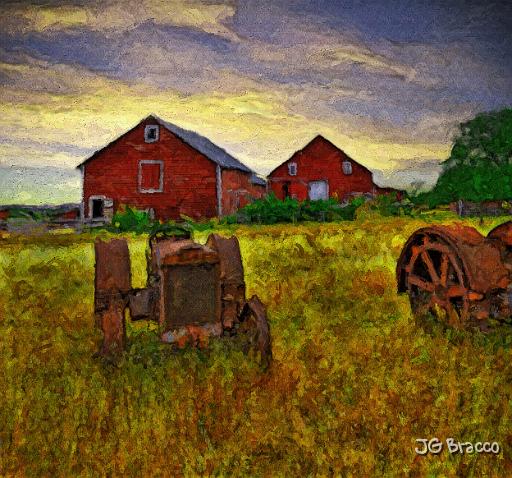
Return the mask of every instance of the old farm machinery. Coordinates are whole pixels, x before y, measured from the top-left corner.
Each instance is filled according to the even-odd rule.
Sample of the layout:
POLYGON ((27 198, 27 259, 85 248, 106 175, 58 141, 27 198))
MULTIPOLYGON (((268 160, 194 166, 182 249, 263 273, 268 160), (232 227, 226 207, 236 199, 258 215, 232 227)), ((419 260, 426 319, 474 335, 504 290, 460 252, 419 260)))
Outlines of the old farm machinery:
POLYGON ((253 350, 258 353, 263 364, 268 365, 271 359, 270 333, 264 306, 256 296, 246 301, 244 275, 239 245, 236 237, 226 238, 211 233, 205 246, 194 242, 190 238, 151 236, 146 254, 148 275, 146 288, 136 289, 131 287, 130 260, 127 241, 123 239, 114 239, 107 242, 97 240, 95 244, 96 263, 95 268, 95 310, 96 324, 104 334, 100 352, 102 356, 112 357, 125 348, 126 342, 125 313, 127 309, 132 320, 150 320, 158 322, 161 341, 182 347, 187 344, 200 347, 206 345, 209 337, 239 336, 243 342, 245 351, 253 350))
POLYGON ((495 228, 485 238, 475 228, 457 225, 425 227, 414 232, 405 244, 397 264, 397 279, 399 292, 408 292, 412 310, 416 317, 424 317, 426 313, 432 313, 456 328, 478 328, 483 331, 489 329, 489 319, 504 320, 512 317, 512 222, 507 222, 495 228))

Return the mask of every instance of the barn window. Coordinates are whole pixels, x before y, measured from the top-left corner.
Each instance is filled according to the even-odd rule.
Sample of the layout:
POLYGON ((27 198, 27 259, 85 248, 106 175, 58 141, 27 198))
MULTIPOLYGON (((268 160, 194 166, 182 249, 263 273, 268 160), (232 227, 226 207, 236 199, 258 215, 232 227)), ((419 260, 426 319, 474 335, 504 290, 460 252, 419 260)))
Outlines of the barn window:
POLYGON ((139 191, 143 193, 148 193, 163 192, 163 162, 156 160, 143 160, 139 162, 139 178, 138 176, 139 191))
POLYGON ((298 175, 297 174, 297 163, 293 162, 291 163, 289 163, 288 166, 289 175, 292 176, 298 175))
POLYGON ((352 165, 350 161, 344 161, 342 164, 342 169, 344 174, 347 175, 351 175, 352 173, 352 165))
POLYGON ((144 134, 145 142, 149 143, 158 141, 159 137, 159 129, 158 125, 148 125, 145 127, 144 134))

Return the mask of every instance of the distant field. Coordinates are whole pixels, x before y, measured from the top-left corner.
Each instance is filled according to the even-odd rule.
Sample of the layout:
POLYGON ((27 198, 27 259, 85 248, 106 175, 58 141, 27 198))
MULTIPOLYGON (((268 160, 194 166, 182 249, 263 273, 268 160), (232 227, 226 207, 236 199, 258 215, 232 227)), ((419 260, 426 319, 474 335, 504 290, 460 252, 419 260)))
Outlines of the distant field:
MULTIPOLYGON (((128 327, 132 345, 117 369, 92 358, 100 337, 93 327, 94 237, 86 235, 5 236, 0 242, 0 476, 272 476, 295 477, 309 476, 396 477, 457 476, 512 477, 512 331, 505 328, 487 335, 456 333, 436 327, 430 333, 414 324, 407 297, 396 295, 394 272, 396 261, 407 236, 426 223, 424 219, 368 217, 345 223, 248 227, 234 229, 241 243, 249 295, 256 293, 267 304, 273 342, 274 363, 266 374, 227 341, 216 341, 207 352, 189 349, 171 354, 146 324, 128 327), (462 441, 498 441, 503 449, 500 455, 450 455, 447 451, 426 457, 415 456, 415 438, 452 437, 462 441)), ((145 285, 145 237, 129 236, 135 286, 145 285)), ((473 221, 483 233, 506 219, 473 221)), ((448 214, 443 222, 454 221, 448 214)))

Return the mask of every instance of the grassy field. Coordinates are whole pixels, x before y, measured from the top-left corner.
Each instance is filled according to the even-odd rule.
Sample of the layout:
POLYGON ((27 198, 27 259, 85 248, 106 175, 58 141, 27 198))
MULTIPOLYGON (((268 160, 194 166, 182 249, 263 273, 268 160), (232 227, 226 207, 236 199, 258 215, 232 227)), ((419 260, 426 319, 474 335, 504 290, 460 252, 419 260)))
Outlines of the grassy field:
MULTIPOLYGON (((406 238, 427 220, 423 219, 365 217, 349 223, 242 227, 234 229, 241 243, 249 295, 256 292, 267 305, 273 340, 274 363, 265 374, 229 341, 215 341, 207 351, 187 349, 176 353, 158 343, 156 333, 147 324, 129 327, 131 347, 117 367, 106 365, 92 357, 100 337, 93 327, 93 236, 47 235, 36 237, 5 237, 0 240, 0 476, 246 476, 449 477, 461 476, 512 477, 512 333, 507 327, 487 335, 456 333, 436 327, 428 331, 414 324, 407 297, 396 295, 394 273, 396 261, 406 238), (503 451, 498 455, 453 455, 444 450, 439 455, 417 456, 415 438, 454 438, 461 441, 498 441, 503 451)), ((145 285, 144 237, 130 236, 134 286, 145 285)), ((485 233, 504 218, 473 223, 485 233)), ((205 241, 204 233, 195 238, 205 241)))

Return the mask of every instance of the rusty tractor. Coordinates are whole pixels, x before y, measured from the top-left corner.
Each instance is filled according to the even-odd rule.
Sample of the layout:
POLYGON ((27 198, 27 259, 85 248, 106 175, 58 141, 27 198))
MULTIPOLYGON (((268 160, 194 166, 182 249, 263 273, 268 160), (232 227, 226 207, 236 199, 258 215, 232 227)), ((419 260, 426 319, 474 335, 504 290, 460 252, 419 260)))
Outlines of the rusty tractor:
POLYGON ((414 232, 406 243, 399 258, 396 272, 399 292, 408 292, 412 310, 416 317, 423 318, 427 313, 431 313, 455 328, 479 329, 483 331, 489 330, 491 320, 503 321, 512 317, 512 222, 507 222, 494 229, 485 237, 472 227, 458 225, 425 227, 414 232))
POLYGON ((188 237, 151 236, 146 254, 147 264, 147 283, 145 288, 137 289, 131 287, 130 260, 127 241, 123 239, 114 239, 107 242, 97 240, 95 244, 95 322, 104 335, 99 354, 105 357, 114 357, 126 348, 125 311, 129 310, 131 320, 150 320, 158 322, 161 341, 182 347, 187 344, 202 347, 207 344, 209 337, 241 336, 245 351, 254 350, 260 354, 262 364, 268 365, 272 357, 270 331, 264 306, 256 295, 246 301, 244 275, 239 245, 236 237, 227 238, 211 233, 205 245, 197 244, 188 237))

